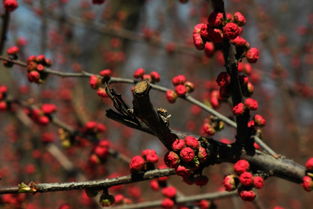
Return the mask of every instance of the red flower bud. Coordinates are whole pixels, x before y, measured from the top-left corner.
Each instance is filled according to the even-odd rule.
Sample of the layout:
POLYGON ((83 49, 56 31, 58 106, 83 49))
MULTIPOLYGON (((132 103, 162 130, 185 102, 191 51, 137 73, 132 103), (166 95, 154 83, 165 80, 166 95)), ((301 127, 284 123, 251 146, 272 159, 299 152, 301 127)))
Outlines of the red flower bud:
POLYGON ((199 142, 195 137, 191 136, 186 136, 185 139, 185 143, 187 146, 192 148, 195 149, 199 147, 199 142))
POLYGON ((7 110, 8 106, 6 101, 0 101, 0 111, 4 111, 7 110))
POLYGON ((96 146, 95 150, 94 151, 95 154, 99 157, 103 159, 106 158, 109 153, 109 152, 108 148, 99 146, 96 146))
POLYGON ((160 74, 157 72, 154 71, 150 73, 151 78, 153 82, 159 82, 160 80, 160 74))
POLYGON ((140 171, 144 169, 145 164, 145 160, 140 156, 134 156, 131 160, 129 166, 132 172, 133 171, 140 171))
POLYGON ((214 127, 213 127, 208 123, 204 123, 201 127, 201 134, 206 134, 210 136, 214 135, 216 131, 215 131, 214 127))
POLYGON ((39 83, 40 79, 40 75, 38 71, 32 71, 28 73, 27 76, 29 81, 32 82, 39 83))
POLYGON ((246 55, 246 59, 247 57, 248 62, 253 63, 257 62, 257 61, 259 58, 259 50, 256 48, 251 48, 247 51, 246 55))
POLYGON ((176 139, 172 144, 172 148, 174 151, 178 151, 185 147, 185 140, 181 139, 176 139))
POLYGON ((244 190, 240 192, 239 195, 242 199, 243 200, 248 201, 252 201, 254 200, 256 196, 255 192, 251 190, 250 191, 246 191, 244 190))
POLYGON ((194 26, 193 35, 193 42, 195 46, 198 50, 202 50, 204 47, 204 42, 200 34, 201 29, 203 25, 206 25, 204 24, 196 24, 198 25, 194 26))
POLYGON ((186 88, 187 92, 189 92, 189 93, 194 91, 195 86, 194 83, 190 82, 191 81, 186 81, 184 84, 186 88))
POLYGON ((311 158, 310 158, 306 161, 305 166, 307 170, 312 171, 313 171, 313 157, 311 158))
POLYGON ((240 26, 242 26, 246 24, 246 20, 245 16, 241 13, 239 12, 235 12, 234 15, 234 21, 240 26))
POLYGON ((221 43, 223 40, 223 34, 222 30, 215 28, 209 28, 208 31, 208 39, 214 43, 221 43))
POLYGON ((260 189, 264 186, 264 179, 260 176, 255 176, 253 179, 253 183, 255 188, 260 189))
POLYGON ((142 78, 145 72, 146 71, 142 68, 138 68, 134 73, 134 75, 133 73, 134 78, 142 78))
POLYGON ((194 150, 189 147, 187 147, 183 148, 180 152, 180 156, 182 160, 186 162, 190 162, 194 159, 195 155, 195 154, 194 150))
POLYGON ((302 180, 303 180, 303 181, 302 185, 306 192, 307 191, 309 192, 313 190, 313 183, 312 178, 308 176, 304 176, 302 180))
POLYGON ((150 182, 150 186, 154 191, 158 191, 159 189, 159 184, 157 180, 151 180, 150 182))
POLYGON ((200 208, 201 209, 209 209, 210 205, 211 205, 209 201, 207 200, 201 200, 198 204, 200 208))
POLYGON ((237 37, 241 32, 241 31, 240 27, 237 24, 230 22, 226 24, 223 28, 223 32, 224 36, 228 39, 233 39, 237 37))
POLYGON ((244 113, 245 109, 245 105, 242 103, 241 103, 237 104, 237 105, 233 107, 232 112, 236 115, 242 115, 244 113))
POLYGON ((13 46, 7 49, 7 54, 10 55, 15 55, 19 52, 19 48, 17 46, 13 46))
POLYGON ((108 93, 107 95, 105 88, 98 88, 97 93, 97 95, 103 98, 104 98, 108 97, 108 93))
POLYGON ((240 174, 248 170, 250 166, 248 161, 244 160, 240 160, 236 162, 233 166, 235 172, 239 174, 240 174))
POLYGON ((200 161, 201 162, 206 161, 208 157, 208 154, 205 148, 201 146, 200 145, 198 152, 198 157, 200 161))
POLYGON ((257 110, 258 108, 258 102, 255 100, 251 98, 249 98, 245 99, 245 103, 244 101, 246 107, 251 110, 257 110))
POLYGON ((185 177, 189 176, 191 174, 191 170, 187 168, 184 166, 179 165, 179 166, 175 168, 176 174, 180 176, 185 177))
POLYGON ((207 57, 212 57, 214 53, 215 47, 213 42, 206 42, 205 45, 204 50, 207 57))
POLYGON ((169 91, 166 91, 166 98, 170 103, 174 103, 176 100, 178 96, 175 91, 171 90, 167 90, 169 91))
POLYGON ((240 183, 245 186, 251 186, 253 183, 253 177, 252 173, 248 172, 243 172, 239 177, 240 183))
POLYGON ((230 75, 226 72, 221 72, 217 77, 216 81, 219 86, 222 87, 227 86, 231 83, 231 79, 230 75))
POLYGON ((266 120, 263 118, 264 117, 258 114, 257 113, 254 117, 254 120, 256 124, 260 126, 264 126, 266 124, 266 120))
POLYGON ((210 27, 218 27, 222 25, 224 20, 223 15, 223 13, 212 12, 209 16, 208 19, 208 23, 210 27))
POLYGON ((112 74, 112 73, 111 69, 105 69, 99 72, 99 73, 102 77, 103 75, 103 80, 106 81, 108 81, 110 78, 112 74))
POLYGON ((232 191, 236 189, 237 188, 236 177, 233 175, 229 175, 225 177, 223 181, 223 184, 226 191, 232 191))
POLYGON ((174 198, 176 195, 176 188, 172 186, 169 186, 162 189, 162 194, 166 197, 170 198, 174 198))
POLYGON ((3 4, 4 8, 10 12, 14 11, 18 6, 18 4, 17 0, 3 0, 3 4))
POLYGON ((44 104, 41 106, 41 110, 45 113, 43 114, 50 114, 56 112, 57 108, 56 105, 52 104, 44 104))
POLYGON ((184 96, 187 92, 187 90, 185 86, 183 85, 179 85, 175 86, 175 92, 176 92, 178 96, 184 96))
POLYGON ((166 153, 164 157, 164 161, 167 166, 171 168, 174 168, 178 166, 180 162, 180 158, 179 158, 178 154, 174 153, 176 152, 171 151, 167 153, 166 153))
POLYGON ((168 198, 165 198, 162 202, 161 204, 162 208, 167 209, 172 209, 173 208, 175 204, 174 201, 168 198))
POLYGON ((148 150, 144 150, 142 153, 142 155, 146 160, 148 162, 153 163, 157 163, 159 159, 159 158, 155 150, 150 149, 146 149, 148 150))
POLYGON ((246 47, 249 48, 250 44, 243 38, 241 36, 237 36, 237 37, 231 40, 230 42, 235 45, 238 46, 242 47, 246 47))
POLYGON ((186 77, 183 75, 178 75, 174 77, 173 76, 172 81, 173 85, 176 86, 182 84, 184 84, 186 81, 186 77))
POLYGON ((90 75, 89 82, 90 86, 95 89, 96 89, 100 86, 101 82, 101 80, 98 76, 94 75, 92 75, 91 77, 90 75))

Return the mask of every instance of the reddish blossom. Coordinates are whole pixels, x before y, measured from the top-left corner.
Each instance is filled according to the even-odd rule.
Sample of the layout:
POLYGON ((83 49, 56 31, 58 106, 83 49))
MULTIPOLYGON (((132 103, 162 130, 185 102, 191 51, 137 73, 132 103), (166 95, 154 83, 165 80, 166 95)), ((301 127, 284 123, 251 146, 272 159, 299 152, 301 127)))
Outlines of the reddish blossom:
POLYGON ((236 189, 237 188, 236 177, 233 175, 229 175, 225 177, 223 181, 223 184, 226 191, 232 191, 236 189))
POLYGON ((176 92, 172 90, 167 90, 166 93, 166 98, 168 102, 173 103, 175 102, 178 96, 176 92))
POLYGON ((242 190, 244 191, 240 191, 239 194, 239 195, 242 199, 243 200, 248 201, 252 201, 254 200, 256 196, 255 192, 251 190, 249 191, 248 191, 242 190))
POLYGON ((237 104, 237 105, 233 107, 232 112, 236 115, 242 115, 244 113, 245 109, 245 105, 242 103, 241 103, 237 104))
POLYGON ((251 186, 253 183, 253 177, 252 173, 248 172, 244 172, 240 174, 239 179, 241 184, 245 186, 251 186))
POLYGON ((223 28, 223 33, 225 37, 226 38, 230 39, 234 39, 240 34, 241 30, 239 26, 237 24, 233 23, 229 22, 231 23, 227 23, 223 28))
POLYGON ((166 187, 162 189, 162 193, 165 197, 170 198, 174 198, 176 195, 176 188, 172 186, 167 186, 169 187, 166 187))
POLYGON ((134 78, 142 78, 145 72, 146 71, 142 68, 138 68, 134 73, 134 75, 133 73, 134 78))
POLYGON ((313 171, 313 157, 311 158, 310 158, 306 161, 305 166, 307 170, 312 171, 313 171))
POLYGON ((167 153, 166 153, 164 157, 164 161, 167 166, 171 168, 174 168, 178 166, 180 162, 180 157, 175 152, 171 151, 167 153))
POLYGON ((246 24, 246 20, 245 16, 241 13, 239 12, 235 12, 233 18, 234 16, 234 21, 240 26, 242 26, 246 24))
POLYGON ((187 146, 192 148, 195 149, 199 147, 199 142, 195 137, 191 136, 186 136, 185 139, 185 143, 187 146))
POLYGON ((176 86, 175 87, 175 92, 176 92, 178 96, 183 96, 187 93, 187 89, 185 85, 178 85, 176 86))
POLYGON ((184 84, 186 81, 186 77, 183 75, 178 75, 174 77, 173 76, 172 81, 173 85, 176 86, 182 84, 184 84))
POLYGON ((253 63, 257 62, 257 61, 259 58, 259 50, 256 48, 251 48, 247 51, 246 55, 246 59, 247 57, 248 62, 253 63))
POLYGON ((180 156, 182 160, 186 162, 190 162, 194 159, 195 155, 195 154, 194 150, 189 147, 187 147, 183 148, 180 152, 180 156))
POLYGON ((260 189, 264 186, 264 181, 263 177, 259 176, 255 176, 254 178, 253 176, 253 183, 255 188, 260 189))
POLYGON ((246 98, 244 104, 245 102, 245 105, 248 109, 253 110, 257 110, 258 108, 258 102, 255 100, 251 98, 246 98))
POLYGON ((162 208, 166 209, 170 209, 174 207, 175 204, 173 200, 169 198, 165 198, 162 202, 161 204, 162 208))
POLYGON ((250 166, 248 161, 244 160, 240 160, 236 162, 233 166, 235 172, 239 174, 240 174, 248 170, 250 166))
POLYGON ((131 160, 129 166, 132 172, 133 171, 140 171, 144 169, 145 164, 145 160, 140 156, 134 156, 131 160))

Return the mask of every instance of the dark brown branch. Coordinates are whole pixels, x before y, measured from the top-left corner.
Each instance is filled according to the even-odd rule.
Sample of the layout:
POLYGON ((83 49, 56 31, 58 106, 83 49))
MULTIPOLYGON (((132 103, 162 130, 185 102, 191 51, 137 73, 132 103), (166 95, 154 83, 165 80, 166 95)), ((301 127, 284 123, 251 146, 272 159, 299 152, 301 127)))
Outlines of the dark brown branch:
POLYGON ((136 84, 133 91, 133 103, 134 111, 135 115, 145 123, 154 133, 161 141, 165 146, 167 149, 171 150, 171 145, 174 140, 178 137, 173 133, 171 131, 168 127, 168 126, 167 122, 162 119, 162 118, 153 107, 153 106, 150 100, 149 92, 151 88, 150 84, 146 81, 141 81, 136 84))
POLYGON ((10 12, 7 10, 5 10, 5 12, 3 16, 2 17, 3 21, 2 22, 1 34, 0 43, 0 55, 4 53, 3 52, 5 46, 5 42, 7 39, 7 35, 10 19, 10 12))

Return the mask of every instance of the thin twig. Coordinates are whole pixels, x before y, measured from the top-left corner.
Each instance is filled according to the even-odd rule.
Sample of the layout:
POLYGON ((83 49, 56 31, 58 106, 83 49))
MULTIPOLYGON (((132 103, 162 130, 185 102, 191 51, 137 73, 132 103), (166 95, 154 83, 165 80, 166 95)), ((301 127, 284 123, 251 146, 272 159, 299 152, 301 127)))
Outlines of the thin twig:
POLYGON ((0 194, 7 194, 9 193, 13 194, 20 193, 34 193, 38 192, 41 193, 50 192, 65 191, 74 190, 93 189, 98 190, 118 185, 134 183, 136 182, 154 179, 155 178, 173 175, 175 174, 175 169, 156 169, 154 170, 148 171, 140 175, 128 175, 115 178, 110 178, 102 180, 98 180, 78 182, 54 183, 44 183, 32 184, 34 190, 22 190, 19 186, 0 188, 0 194))
MULTIPOLYGON (((191 203, 196 202, 202 200, 213 200, 227 198, 231 197, 237 194, 236 190, 232 192, 219 192, 209 193, 197 195, 188 196, 179 198, 176 199, 176 203, 180 204, 187 203, 191 203)), ((145 208, 160 207, 162 202, 162 200, 158 200, 156 201, 152 201, 140 203, 121 206, 112 207, 112 209, 140 209, 145 208)))

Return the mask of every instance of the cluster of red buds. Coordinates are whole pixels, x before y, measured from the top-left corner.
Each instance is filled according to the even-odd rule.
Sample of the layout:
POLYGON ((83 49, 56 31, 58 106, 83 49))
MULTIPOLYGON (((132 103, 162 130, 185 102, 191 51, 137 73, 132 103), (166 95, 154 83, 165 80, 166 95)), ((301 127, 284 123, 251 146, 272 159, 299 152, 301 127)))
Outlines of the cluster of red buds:
POLYGON ((112 70, 110 69, 104 69, 99 72, 99 75, 94 75, 90 76, 89 81, 89 83, 92 88, 97 90, 97 94, 102 98, 104 98, 108 97, 107 93, 105 88, 101 87, 102 84, 109 81, 111 78, 112 74, 112 70))
POLYGON ((45 55, 40 55, 36 56, 32 55, 33 56, 29 56, 27 60, 27 72, 28 70, 27 76, 29 81, 31 82, 38 83, 38 84, 43 83, 46 78, 47 78, 48 74, 45 70, 46 68, 51 66, 52 62, 51 60, 45 57, 45 55))
POLYGON ((172 84, 174 85, 175 89, 173 90, 168 90, 166 93, 166 98, 170 103, 174 103, 176 101, 177 97, 183 97, 188 93, 189 93, 193 92, 195 87, 194 83, 187 81, 186 77, 183 75, 178 75, 172 78, 172 84))
POLYGON ((8 88, 6 88, 8 87, 4 85, 0 85, 0 111, 4 111, 8 109, 9 103, 10 102, 6 101, 8 88))
POLYGON ((305 165, 306 169, 306 174, 303 178, 303 180, 302 178, 303 182, 302 185, 305 190, 309 192, 313 190, 313 157, 311 158, 310 158, 306 161, 305 165))
POLYGON ((187 136, 183 139, 176 139, 172 144, 172 151, 167 152, 164 157, 164 161, 169 168, 175 168, 177 175, 182 176, 184 181, 189 184, 195 184, 200 186, 204 185, 208 182, 208 178, 202 175, 201 172, 204 165, 208 158, 208 154, 205 148, 200 145, 199 141, 195 137, 191 136, 187 136))
POLYGON ((18 6, 18 1, 16 0, 3 0, 3 5, 6 10, 6 11, 13 12, 18 6))
POLYGON ((209 136, 213 136, 215 133, 224 129, 224 122, 217 118, 213 116, 210 116, 210 118, 206 118, 203 123, 200 130, 200 134, 202 135, 209 136))
POLYGON ((239 196, 244 200, 248 201, 252 201, 256 198, 256 194, 253 190, 253 188, 260 189, 264 186, 264 181, 263 177, 257 175, 253 175, 249 170, 250 166, 248 161, 244 160, 239 160, 234 164, 233 168, 236 174, 227 175, 224 179, 223 183, 226 191, 232 191, 238 189, 239 196))
POLYGON ((133 76, 136 80, 137 79, 145 80, 152 83, 156 83, 160 81, 160 74, 158 72, 154 71, 150 72, 150 74, 145 73, 145 70, 142 68, 138 68, 138 70, 137 68, 133 74, 133 76))
POLYGON ((39 108, 35 107, 27 108, 25 109, 25 113, 36 123, 40 125, 46 125, 50 123, 52 119, 52 114, 56 112, 57 108, 56 105, 52 104, 44 104, 39 108))
POLYGON ((236 57, 241 59, 244 55, 248 61, 252 63, 256 62, 259 57, 259 51, 255 48, 250 48, 250 44, 246 40, 240 36, 243 30, 242 26, 244 26, 246 22, 246 18, 243 14, 239 12, 235 12, 234 14, 227 13, 225 18, 223 13, 212 12, 209 16, 207 23, 202 23, 198 24, 194 27, 193 36, 193 42, 197 49, 202 50, 204 49, 206 56, 211 57, 215 51, 222 49, 224 41, 228 41, 232 44, 236 46, 236 50, 237 52, 236 57))
POLYGON ((93 149, 92 148, 91 154, 89 158, 89 162, 93 164, 98 164, 104 162, 106 160, 109 153, 110 146, 110 142, 108 140, 102 139, 102 141, 101 139, 93 149))
POLYGON ((138 173, 153 169, 155 168, 155 164, 158 162, 159 158, 155 150, 149 149, 142 151, 142 154, 140 155, 134 156, 131 160, 129 164, 130 171, 133 173, 138 173))

